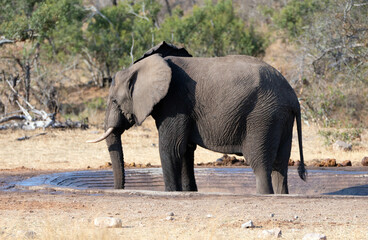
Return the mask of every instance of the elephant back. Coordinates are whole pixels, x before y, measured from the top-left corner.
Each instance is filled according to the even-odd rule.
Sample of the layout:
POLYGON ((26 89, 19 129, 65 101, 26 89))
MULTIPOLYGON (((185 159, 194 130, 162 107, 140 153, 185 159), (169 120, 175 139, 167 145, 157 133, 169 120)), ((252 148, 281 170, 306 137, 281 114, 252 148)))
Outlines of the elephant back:
POLYGON ((184 48, 179 48, 174 45, 166 43, 165 41, 164 41, 159 44, 148 50, 147 52, 143 54, 143 56, 135 61, 134 64, 154 54, 158 54, 161 55, 162 58, 164 58, 168 56, 175 56, 188 57, 192 57, 192 55, 188 53, 188 51, 184 48))

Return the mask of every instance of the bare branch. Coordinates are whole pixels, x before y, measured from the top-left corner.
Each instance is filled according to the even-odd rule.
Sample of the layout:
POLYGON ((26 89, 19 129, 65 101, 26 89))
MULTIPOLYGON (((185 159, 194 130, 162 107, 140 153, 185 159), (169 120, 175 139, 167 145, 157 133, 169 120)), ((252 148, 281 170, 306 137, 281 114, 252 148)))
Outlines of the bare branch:
POLYGON ((104 15, 94 6, 92 5, 88 7, 83 8, 86 10, 91 12, 91 15, 88 17, 90 18, 94 17, 97 14, 101 16, 101 17, 107 21, 112 25, 114 24, 104 15))
POLYGON ((0 119, 0 123, 2 123, 13 120, 26 120, 26 117, 23 115, 13 115, 11 116, 5 117, 0 119))
POLYGON ((134 57, 133 53, 134 47, 134 35, 132 32, 132 44, 130 54, 132 62, 132 66, 134 63, 134 57))
POLYGON ((6 39, 5 37, 1 37, 0 42, 0 46, 7 44, 11 44, 15 42, 12 40, 6 39))
POLYGON ((143 16, 139 15, 140 14, 135 13, 133 7, 130 5, 128 5, 130 9, 129 12, 130 13, 137 17, 138 17, 147 21, 149 21, 149 18, 146 16, 145 11, 145 6, 143 2, 142 8, 143 16))

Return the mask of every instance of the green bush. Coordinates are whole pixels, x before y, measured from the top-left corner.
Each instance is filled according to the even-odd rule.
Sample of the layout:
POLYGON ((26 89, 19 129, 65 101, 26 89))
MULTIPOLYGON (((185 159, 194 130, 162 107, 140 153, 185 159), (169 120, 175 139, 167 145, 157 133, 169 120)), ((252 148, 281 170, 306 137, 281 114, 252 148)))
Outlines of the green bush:
POLYGON ((294 38, 300 35, 304 31, 304 27, 312 23, 313 21, 313 17, 315 12, 323 12, 326 7, 328 7, 329 0, 307 0, 303 1, 299 0, 292 0, 287 3, 287 5, 273 15, 274 19, 273 19, 275 23, 279 28, 284 29, 287 33, 289 37, 294 38))
POLYGON ((194 56, 223 56, 229 54, 236 54, 259 55, 265 51, 266 40, 261 35, 257 33, 252 25, 246 26, 244 22, 236 13, 231 0, 219 0, 216 5, 211 1, 207 1, 203 7, 194 6, 191 13, 184 15, 182 9, 176 9, 171 17, 165 18, 158 31, 156 37, 162 40, 176 44, 184 44, 194 56))
POLYGON ((338 140, 356 144, 356 142, 359 142, 361 137, 362 131, 363 133, 362 129, 348 129, 340 131, 332 130, 321 130, 317 133, 326 139, 325 140, 325 145, 329 146, 331 145, 338 140))

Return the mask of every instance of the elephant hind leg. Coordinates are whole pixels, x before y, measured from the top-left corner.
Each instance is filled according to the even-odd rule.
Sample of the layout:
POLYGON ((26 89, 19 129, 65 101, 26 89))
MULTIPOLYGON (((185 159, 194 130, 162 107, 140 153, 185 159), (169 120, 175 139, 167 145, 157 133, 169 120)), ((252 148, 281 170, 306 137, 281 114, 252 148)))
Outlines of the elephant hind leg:
POLYGON ((185 191, 197 191, 197 187, 194 174, 194 152, 196 148, 196 145, 188 144, 182 162, 183 163, 182 170, 182 190, 185 191))
POLYGON ((280 144, 275 161, 273 165, 272 176, 272 183, 275 193, 280 194, 287 194, 289 193, 288 188, 287 173, 288 175, 288 164, 290 156, 291 147, 292 141, 292 131, 289 131, 285 137, 281 140, 280 144))
POLYGON ((276 151, 274 147, 270 144, 268 144, 269 147, 265 148, 259 146, 267 146, 267 144, 262 142, 256 141, 247 141, 244 147, 243 153, 245 157, 249 162, 251 166, 256 177, 256 189, 258 194, 272 194, 274 193, 271 176, 272 170, 272 164, 274 159, 276 155, 276 151))

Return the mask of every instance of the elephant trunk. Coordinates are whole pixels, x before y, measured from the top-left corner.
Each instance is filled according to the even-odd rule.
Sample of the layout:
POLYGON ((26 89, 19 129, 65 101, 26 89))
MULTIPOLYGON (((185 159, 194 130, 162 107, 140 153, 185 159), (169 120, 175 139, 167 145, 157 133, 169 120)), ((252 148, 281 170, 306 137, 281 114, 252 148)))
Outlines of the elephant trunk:
POLYGON ((121 135, 122 133, 115 130, 106 138, 106 141, 112 164, 114 177, 114 188, 117 189, 123 189, 124 187, 125 182, 124 163, 123 151, 121 141, 121 135))

